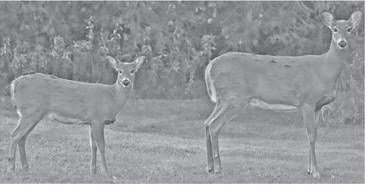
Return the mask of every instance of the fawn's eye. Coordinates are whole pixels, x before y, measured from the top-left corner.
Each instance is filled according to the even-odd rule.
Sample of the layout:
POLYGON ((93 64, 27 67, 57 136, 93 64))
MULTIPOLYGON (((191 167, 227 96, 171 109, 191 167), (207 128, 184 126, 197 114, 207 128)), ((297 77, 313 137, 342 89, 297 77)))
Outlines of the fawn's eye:
POLYGON ((124 72, 122 70, 118 70, 118 73, 122 74, 124 72))
POLYGON ((353 31, 352 30, 352 28, 351 27, 347 27, 346 31, 349 32, 353 31))
POLYGON ((335 26, 333 29, 333 32, 338 32, 338 30, 335 26))
POLYGON ((129 71, 131 72, 130 73, 132 74, 136 71, 133 69, 129 71))

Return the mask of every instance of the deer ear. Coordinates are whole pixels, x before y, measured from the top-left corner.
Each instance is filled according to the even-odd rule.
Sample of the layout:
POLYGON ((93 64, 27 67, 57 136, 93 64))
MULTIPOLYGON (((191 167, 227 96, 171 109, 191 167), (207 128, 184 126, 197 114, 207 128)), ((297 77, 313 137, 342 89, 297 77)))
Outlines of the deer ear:
POLYGON ((106 56, 106 58, 112 67, 116 69, 117 68, 116 61, 113 57, 109 56, 106 56))
POLYGON ((330 28, 331 28, 332 22, 334 21, 334 17, 333 14, 330 13, 326 11, 322 12, 322 20, 324 24, 330 28))
POLYGON ((362 14, 360 11, 355 11, 357 12, 353 12, 349 20, 350 20, 353 26, 353 30, 354 28, 355 30, 356 26, 357 28, 361 20, 362 14))
POLYGON ((137 58, 134 62, 136 65, 136 70, 137 70, 142 66, 145 61, 146 56, 145 58, 145 56, 141 56, 137 58))

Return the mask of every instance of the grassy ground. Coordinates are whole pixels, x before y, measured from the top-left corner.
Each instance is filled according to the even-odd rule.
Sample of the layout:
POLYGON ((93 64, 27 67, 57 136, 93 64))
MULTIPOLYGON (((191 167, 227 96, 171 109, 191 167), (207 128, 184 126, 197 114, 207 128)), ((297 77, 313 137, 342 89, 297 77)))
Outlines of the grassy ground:
MULTIPOLYGON (((206 149, 203 122, 211 113, 213 106, 208 100, 178 101, 162 100, 130 100, 118 116, 115 124, 106 127, 105 133, 107 146, 106 153, 109 168, 117 179, 116 183, 364 183, 364 124, 354 125, 329 124, 319 129, 316 149, 321 179, 316 181, 306 173, 307 169, 308 151, 305 131, 302 126, 299 113, 282 113, 257 109, 248 109, 239 117, 224 127, 220 137, 220 147, 223 170, 223 174, 213 175, 206 173, 206 149)), ((88 126, 64 125, 47 120, 41 121, 27 139, 26 148, 31 173, 21 173, 18 153, 17 157, 17 170, 15 174, 6 173, 9 134, 16 124, 16 114, 9 104, 9 99, 5 98, 0 104, 0 183, 109 183, 101 174, 89 175, 89 167, 90 153, 88 131, 88 126)))

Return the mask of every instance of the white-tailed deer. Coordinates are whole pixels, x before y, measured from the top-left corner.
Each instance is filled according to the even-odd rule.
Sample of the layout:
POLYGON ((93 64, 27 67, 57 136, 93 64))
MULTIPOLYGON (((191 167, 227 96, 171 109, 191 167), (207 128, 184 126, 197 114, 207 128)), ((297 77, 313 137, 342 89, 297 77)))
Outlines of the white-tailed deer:
POLYGON ((221 171, 221 163, 218 146, 218 135, 222 127, 238 115, 245 106, 247 106, 252 99, 256 99, 273 104, 281 104, 293 106, 301 110, 306 128, 309 146, 309 152, 308 173, 313 175, 314 179, 320 177, 317 167, 315 151, 315 143, 319 117, 322 106, 326 105, 334 100, 336 95, 335 88, 336 82, 346 64, 352 62, 352 55, 349 39, 353 30, 356 29, 360 22, 362 14, 361 12, 354 12, 351 16, 349 20, 334 20, 334 16, 330 13, 322 12, 322 19, 325 25, 329 27, 332 32, 332 37, 329 51, 322 55, 288 56, 280 56, 258 55, 246 53, 230 52, 216 58, 209 63, 205 72, 205 78, 208 94, 211 100, 216 103, 214 110, 205 123, 206 143, 207 147, 208 171, 218 173, 221 171))
POLYGON ((90 126, 90 135, 91 155, 90 170, 92 174, 96 174, 96 155, 98 147, 101 157, 101 173, 111 178, 111 176, 106 167, 105 152, 104 126, 114 122, 116 116, 128 100, 133 87, 135 73, 142 65, 145 60, 144 56, 139 57, 133 63, 126 63, 116 62, 113 58, 108 56, 108 60, 118 73, 117 79, 114 85, 86 83, 57 78, 53 76, 36 73, 31 75, 26 75, 19 77, 12 82, 11 87, 12 104, 16 107, 19 117, 18 126, 11 132, 10 141, 8 163, 8 171, 15 171, 15 158, 17 145, 19 148, 20 159, 23 170, 28 171, 28 165, 25 150, 25 141, 28 135, 32 130, 42 119, 47 117, 62 123, 69 124, 84 124, 90 126))

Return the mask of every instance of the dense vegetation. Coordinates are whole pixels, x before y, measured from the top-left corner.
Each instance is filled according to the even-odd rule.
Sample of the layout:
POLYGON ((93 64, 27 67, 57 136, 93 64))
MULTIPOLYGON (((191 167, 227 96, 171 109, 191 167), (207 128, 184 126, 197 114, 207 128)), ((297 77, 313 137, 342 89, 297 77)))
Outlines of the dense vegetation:
MULTIPOLYGON (((148 60, 136 76, 135 96, 142 98, 185 99, 206 96, 203 71, 209 60, 229 51, 241 51, 260 54, 286 55, 320 54, 327 51, 331 37, 330 32, 320 21, 322 11, 326 10, 334 13, 337 19, 348 19, 351 13, 356 10, 364 11, 364 2, 206 2, 151 2, 123 2, 0 2, 0 90, 8 95, 9 83, 22 74, 40 72, 74 80, 112 84, 116 77, 103 56, 110 55, 124 61, 132 61, 136 56, 146 55, 148 60)), ((326 110, 337 120, 343 119, 349 123, 360 123, 364 121, 364 20, 359 29, 354 34, 356 39, 353 44, 356 54, 353 65, 344 72, 338 84, 338 101, 326 110)))

